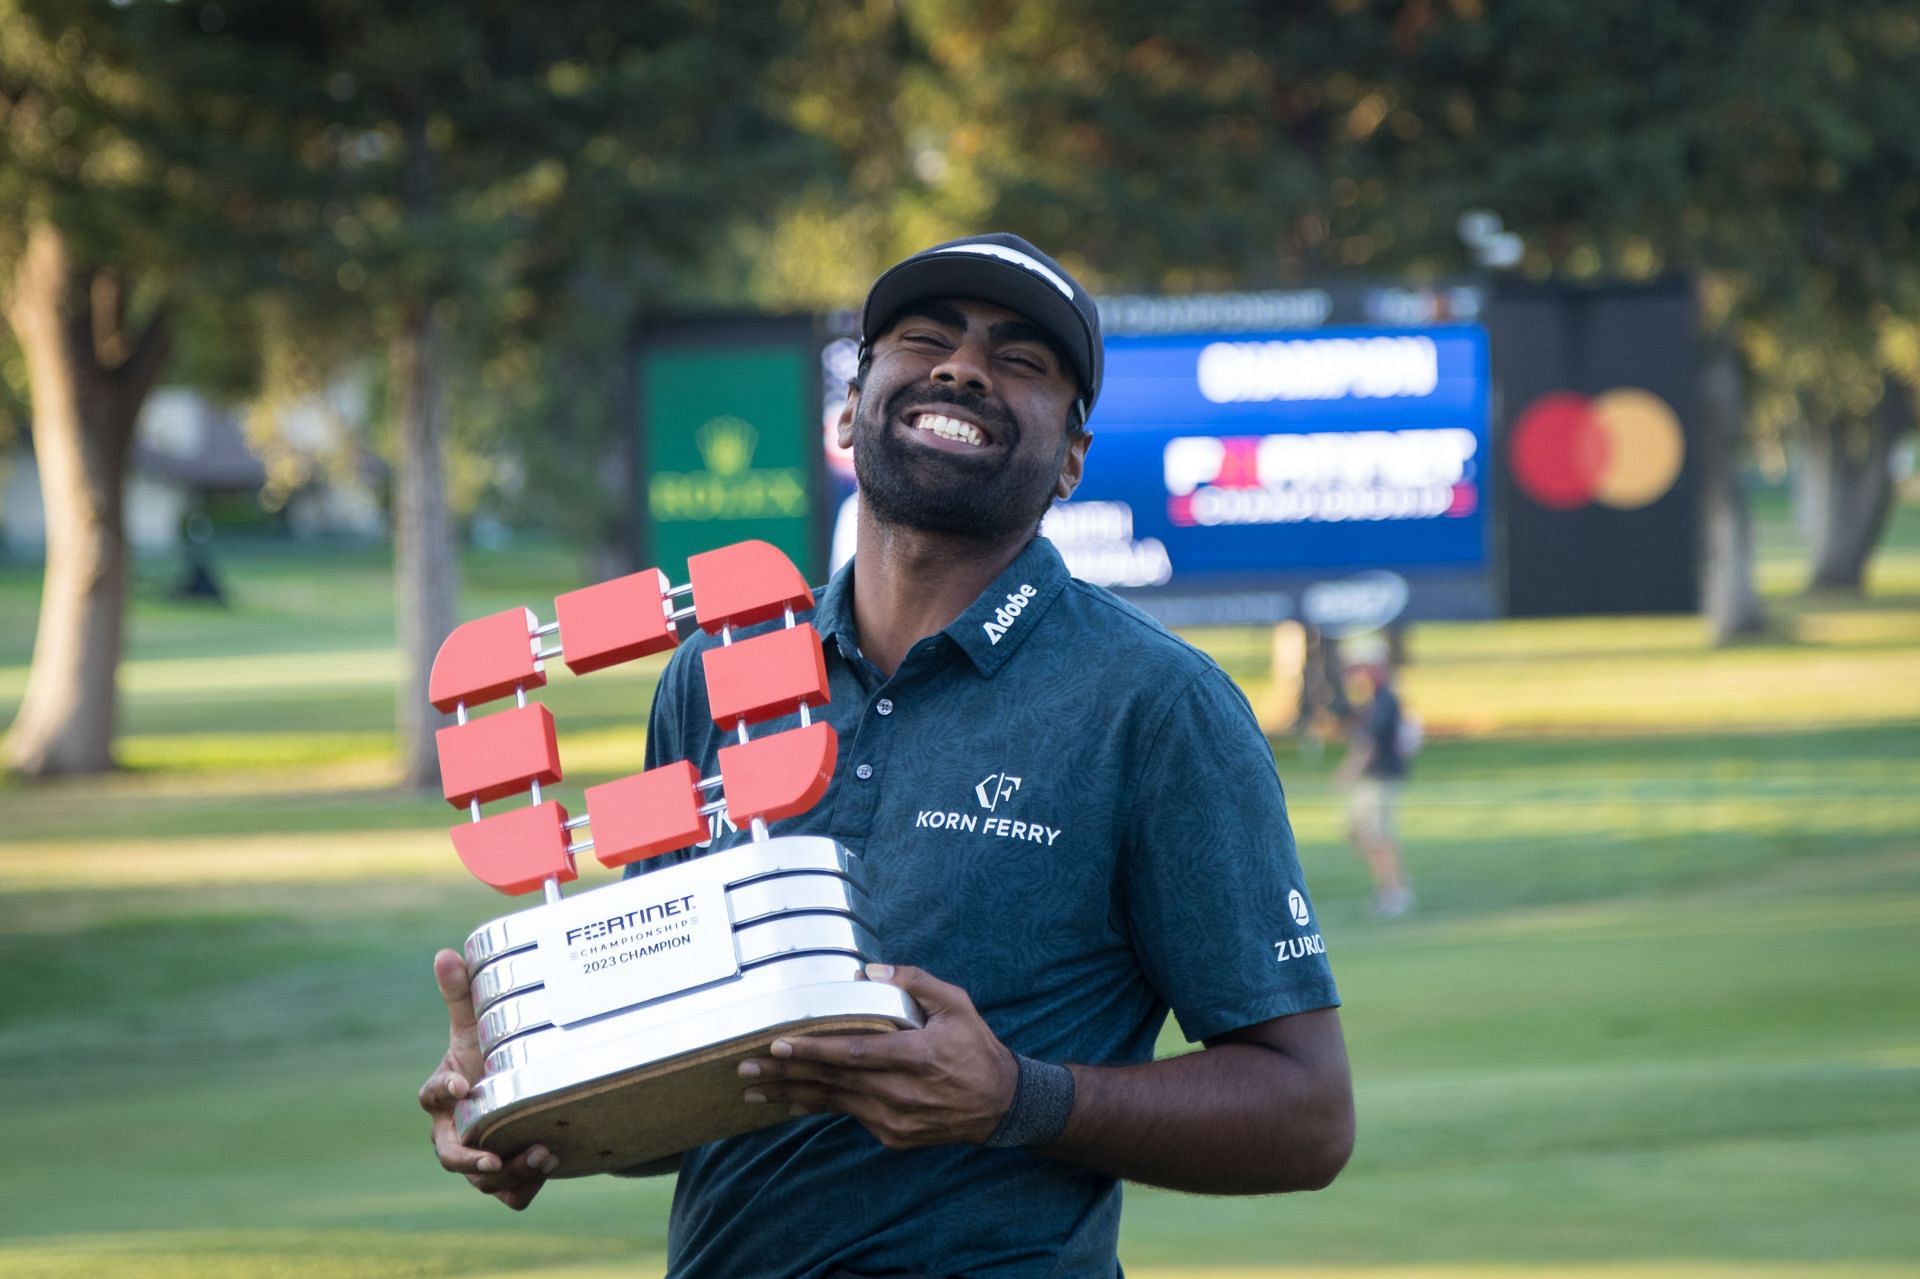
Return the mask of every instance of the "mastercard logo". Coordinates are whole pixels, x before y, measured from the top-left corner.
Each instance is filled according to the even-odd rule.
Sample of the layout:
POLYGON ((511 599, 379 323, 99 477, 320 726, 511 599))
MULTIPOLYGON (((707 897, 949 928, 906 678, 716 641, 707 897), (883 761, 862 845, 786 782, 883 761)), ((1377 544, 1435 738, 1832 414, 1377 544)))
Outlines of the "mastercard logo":
POLYGON ((1517 486, 1530 498, 1549 509, 1572 510, 1595 504, 1628 511, 1645 507, 1669 492, 1680 474, 1685 454, 1684 436, 1677 415, 1663 399, 1640 388, 1616 388, 1594 397, 1561 391, 1534 401, 1516 420, 1509 440, 1508 459, 1517 486))

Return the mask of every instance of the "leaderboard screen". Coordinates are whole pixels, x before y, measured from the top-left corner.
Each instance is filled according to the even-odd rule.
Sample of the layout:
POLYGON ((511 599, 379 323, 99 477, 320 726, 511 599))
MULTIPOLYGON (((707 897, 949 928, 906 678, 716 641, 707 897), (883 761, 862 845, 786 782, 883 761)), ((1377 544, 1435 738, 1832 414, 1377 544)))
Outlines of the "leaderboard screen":
POLYGON ((1057 505, 1044 530, 1061 546, 1077 574, 1106 585, 1161 595, 1289 588, 1371 569, 1404 576, 1420 614, 1468 613, 1489 611, 1490 383, 1487 332, 1476 324, 1425 327, 1341 327, 1289 332, 1109 337, 1104 391, 1090 423, 1096 436, 1083 483, 1073 501, 1057 505), (1437 607, 1418 608, 1423 586, 1449 597, 1437 607))

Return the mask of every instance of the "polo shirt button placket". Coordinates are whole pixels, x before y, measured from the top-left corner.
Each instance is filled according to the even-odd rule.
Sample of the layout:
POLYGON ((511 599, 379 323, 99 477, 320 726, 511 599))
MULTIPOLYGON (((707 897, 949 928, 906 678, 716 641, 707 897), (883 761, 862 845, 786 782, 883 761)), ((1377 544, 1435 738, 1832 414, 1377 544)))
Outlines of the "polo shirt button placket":
POLYGON ((856 777, 863 781, 871 778, 874 772, 873 768, 870 764, 862 763, 855 770, 856 777))
POLYGON ((889 716, 893 711, 894 705, 891 699, 885 698, 881 698, 875 705, 875 709, 878 714, 882 716, 889 716))

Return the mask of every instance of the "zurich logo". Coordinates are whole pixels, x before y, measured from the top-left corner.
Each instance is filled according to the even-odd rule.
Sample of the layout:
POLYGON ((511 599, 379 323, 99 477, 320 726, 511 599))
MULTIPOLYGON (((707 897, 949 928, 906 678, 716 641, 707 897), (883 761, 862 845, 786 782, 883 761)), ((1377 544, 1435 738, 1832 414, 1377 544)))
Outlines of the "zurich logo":
POLYGON ((1296 925, 1304 927, 1309 923, 1310 915, 1308 907, 1302 893, 1295 888, 1288 893, 1288 906, 1291 917, 1296 925))

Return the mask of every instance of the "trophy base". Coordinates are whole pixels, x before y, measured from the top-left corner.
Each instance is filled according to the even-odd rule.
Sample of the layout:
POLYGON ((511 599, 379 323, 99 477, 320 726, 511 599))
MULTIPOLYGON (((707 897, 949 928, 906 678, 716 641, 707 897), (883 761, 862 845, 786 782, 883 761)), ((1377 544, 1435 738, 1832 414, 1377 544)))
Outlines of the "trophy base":
POLYGON ((863 976, 877 945, 863 917, 870 914, 859 860, 828 838, 792 836, 749 844, 497 920, 475 931, 466 948, 487 1059, 484 1076, 456 1109, 456 1124, 464 1143, 509 1158, 538 1143, 559 1157, 559 1177, 582 1176, 648 1165, 695 1146, 788 1120, 786 1105, 745 1103, 737 1066, 748 1057, 766 1056, 774 1038, 883 1033, 922 1025, 924 1016, 904 990, 863 976))
POLYGON ((898 1023, 883 1016, 853 1016, 792 1023, 712 1046, 687 1057, 610 1076, 562 1096, 531 1102, 510 1112, 478 1118, 465 1138, 468 1144, 509 1158, 535 1143, 543 1145, 560 1159, 556 1177, 567 1178, 630 1169, 675 1155, 700 1144, 784 1122, 791 1117, 784 1103, 748 1104, 741 1092, 752 1084, 736 1074, 741 1061, 765 1055, 773 1038, 885 1033, 899 1028, 898 1023))

